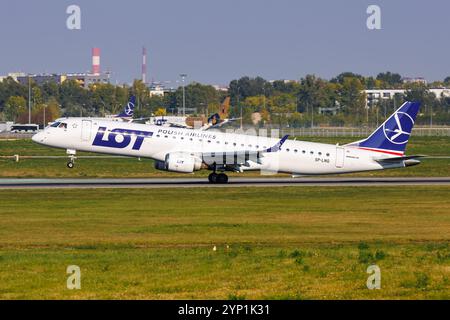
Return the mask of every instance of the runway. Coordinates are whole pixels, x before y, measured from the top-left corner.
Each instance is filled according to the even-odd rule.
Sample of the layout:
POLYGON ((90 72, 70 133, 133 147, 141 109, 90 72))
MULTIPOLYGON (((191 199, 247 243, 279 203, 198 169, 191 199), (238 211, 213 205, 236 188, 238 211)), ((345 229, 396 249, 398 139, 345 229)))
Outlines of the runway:
POLYGON ((186 188, 190 187, 194 188, 209 187, 283 187, 290 186, 301 187, 324 186, 340 186, 344 187, 355 186, 411 186, 450 185, 450 177, 414 177, 410 178, 402 177, 376 178, 328 177, 329 178, 317 177, 283 178, 270 178, 266 177, 256 178, 237 178, 230 177, 229 184, 209 184, 206 178, 160 178, 138 179, 63 179, 0 179, 0 189, 26 189, 49 188, 53 189, 66 188, 186 188))

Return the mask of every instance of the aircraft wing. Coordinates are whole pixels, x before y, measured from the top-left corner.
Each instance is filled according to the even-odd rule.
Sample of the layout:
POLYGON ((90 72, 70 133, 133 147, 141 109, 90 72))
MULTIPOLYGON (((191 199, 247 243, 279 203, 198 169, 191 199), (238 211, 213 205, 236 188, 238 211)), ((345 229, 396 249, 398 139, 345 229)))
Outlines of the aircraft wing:
POLYGON ((285 135, 282 139, 278 141, 275 145, 267 149, 259 150, 246 150, 217 152, 203 152, 201 155, 202 161, 208 165, 212 165, 223 166, 229 167, 229 166, 237 168, 241 166, 250 166, 250 162, 260 164, 262 159, 266 153, 272 153, 279 152, 282 146, 285 142, 288 139, 289 135, 285 135))
POLYGON ((230 119, 225 119, 222 121, 218 123, 213 125, 208 123, 204 125, 201 129, 201 130, 205 131, 211 129, 216 129, 221 127, 228 123, 236 121, 240 119, 241 118, 232 118, 230 119))

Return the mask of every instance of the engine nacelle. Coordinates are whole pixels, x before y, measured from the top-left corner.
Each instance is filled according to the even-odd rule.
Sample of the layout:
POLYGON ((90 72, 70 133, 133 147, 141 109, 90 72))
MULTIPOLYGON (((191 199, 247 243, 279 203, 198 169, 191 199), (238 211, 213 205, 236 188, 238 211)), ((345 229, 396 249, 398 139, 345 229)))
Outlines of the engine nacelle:
POLYGON ((165 161, 155 161, 155 167, 157 170, 177 172, 184 173, 191 173, 195 171, 200 170, 202 166, 202 161, 198 158, 187 153, 171 153, 166 156, 165 161))

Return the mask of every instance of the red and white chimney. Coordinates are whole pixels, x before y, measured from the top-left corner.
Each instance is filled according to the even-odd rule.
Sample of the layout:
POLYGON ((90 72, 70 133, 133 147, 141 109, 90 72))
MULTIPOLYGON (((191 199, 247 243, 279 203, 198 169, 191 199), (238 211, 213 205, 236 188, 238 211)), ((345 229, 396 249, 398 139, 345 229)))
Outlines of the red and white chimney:
POLYGON ((93 48, 92 51, 92 74, 95 75, 100 75, 100 48, 93 48))

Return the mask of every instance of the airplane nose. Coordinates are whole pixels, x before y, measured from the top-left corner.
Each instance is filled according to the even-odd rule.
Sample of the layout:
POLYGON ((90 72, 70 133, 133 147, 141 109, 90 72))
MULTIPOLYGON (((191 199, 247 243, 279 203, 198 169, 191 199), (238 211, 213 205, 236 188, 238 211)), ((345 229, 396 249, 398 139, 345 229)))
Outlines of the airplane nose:
POLYGON ((43 132, 39 132, 37 133, 34 135, 33 135, 31 139, 35 142, 38 143, 42 142, 43 138, 42 140, 43 136, 43 132))

